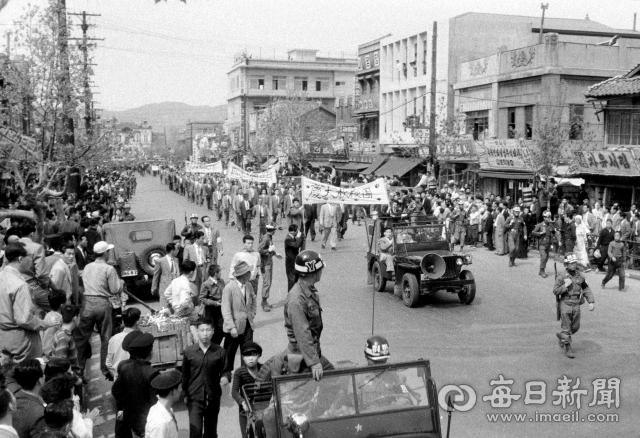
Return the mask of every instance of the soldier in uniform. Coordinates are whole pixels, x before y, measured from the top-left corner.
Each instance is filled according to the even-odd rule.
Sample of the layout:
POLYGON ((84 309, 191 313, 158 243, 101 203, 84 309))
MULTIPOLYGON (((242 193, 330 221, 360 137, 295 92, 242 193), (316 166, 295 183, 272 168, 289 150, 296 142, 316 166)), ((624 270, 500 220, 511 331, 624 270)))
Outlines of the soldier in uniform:
POLYGON ((566 268, 566 273, 557 276, 553 291, 557 298, 561 323, 561 331, 556 333, 560 343, 560 347, 564 349, 567 357, 574 358, 575 356, 571 348, 571 335, 576 333, 580 327, 580 305, 588 300, 590 312, 594 310, 594 296, 587 283, 583 274, 577 270, 577 258, 571 253, 566 255, 564 263, 566 268))
POLYGON ((528 237, 527 234, 526 224, 524 220, 520 215, 521 211, 519 206, 515 206, 512 211, 512 215, 507 220, 505 224, 505 229, 508 234, 509 260, 509 267, 515 267, 515 260, 518 254, 521 243, 521 240, 526 241, 528 237))
POLYGON ((456 242, 460 244, 460 251, 464 251, 463 250, 464 243, 466 239, 466 235, 467 215, 463 207, 463 201, 459 200, 457 207, 454 211, 451 218, 452 229, 451 240, 450 244, 452 253, 454 251, 456 242))
POLYGON ((557 235, 558 231, 555 225, 551 220, 551 214, 548 210, 543 213, 544 222, 537 224, 532 233, 535 236, 539 238, 540 269, 539 275, 544 278, 548 278, 545 270, 551 248, 558 243, 557 235))
POLYGON ((323 269, 325 265, 319 254, 311 250, 305 250, 298 255, 295 261, 295 270, 299 277, 297 282, 287 296, 284 307, 285 327, 289 341, 289 352, 301 354, 306 366, 311 368, 314 379, 321 380, 323 373, 323 367, 320 361, 321 351, 320 338, 323 327, 320 302, 315 284, 320 281, 323 269))
POLYGON ((181 233, 182 236, 186 238, 189 236, 194 236, 196 232, 202 229, 202 226, 198 224, 198 219, 199 219, 198 215, 194 213, 190 217, 190 223, 185 225, 181 233))

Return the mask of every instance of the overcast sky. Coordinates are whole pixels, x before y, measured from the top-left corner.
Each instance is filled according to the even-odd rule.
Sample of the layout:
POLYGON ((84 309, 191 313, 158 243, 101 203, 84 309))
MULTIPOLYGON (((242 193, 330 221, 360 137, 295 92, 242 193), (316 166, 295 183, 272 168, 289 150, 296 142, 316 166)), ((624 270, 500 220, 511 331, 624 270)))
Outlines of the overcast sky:
MULTIPOLYGON (((227 82, 226 73, 233 63, 233 54, 246 48, 249 54, 283 56, 291 48, 311 48, 334 54, 355 54, 359 44, 389 33, 431 30, 433 20, 438 20, 441 34, 448 33, 447 22, 449 18, 467 12, 484 12, 539 16, 541 0, 493 0, 482 2, 473 0, 187 0, 187 4, 174 0, 155 4, 155 0, 66 0, 69 12, 85 11, 103 15, 92 20, 97 26, 91 30, 92 36, 104 38, 95 52, 95 81, 99 88, 99 107, 111 110, 123 110, 151 103, 175 101, 196 105, 214 105, 226 103, 227 82)), ((640 0, 544 0, 549 3, 548 17, 585 19, 586 13, 593 20, 618 28, 632 28, 633 12, 640 12, 640 0)), ((0 32, 5 33, 22 13, 27 0, 10 0, 8 6, 0 12, 0 32)), ((31 3, 44 3, 45 0, 31 0, 31 3)), ((439 50, 443 51, 447 48, 441 44, 439 50)))

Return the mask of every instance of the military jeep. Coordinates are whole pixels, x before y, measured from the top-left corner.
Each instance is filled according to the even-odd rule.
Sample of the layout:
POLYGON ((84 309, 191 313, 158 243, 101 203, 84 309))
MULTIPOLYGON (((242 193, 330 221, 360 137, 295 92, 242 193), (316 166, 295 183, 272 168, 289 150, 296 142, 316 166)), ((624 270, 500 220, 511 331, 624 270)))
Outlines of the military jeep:
POLYGON ((366 227, 368 243, 367 264, 369 283, 373 285, 374 291, 385 292, 388 281, 394 281, 394 295, 401 297, 407 307, 414 307, 419 304, 420 296, 431 294, 441 290, 457 294, 462 304, 472 304, 476 294, 476 287, 473 274, 463 267, 472 264, 471 254, 457 253, 450 251, 448 230, 444 224, 430 221, 409 223, 405 222, 390 223, 389 227, 393 232, 394 264, 395 276, 388 272, 386 264, 381 259, 378 241, 383 235, 384 225, 387 218, 378 218, 366 227))
POLYGON ((172 242, 175 234, 175 222, 171 219, 159 219, 154 220, 115 222, 106 224, 103 228, 106 242, 114 245, 114 249, 111 253, 109 263, 114 265, 120 277, 124 280, 128 291, 133 292, 151 284, 157 260, 166 255, 166 244, 172 242))

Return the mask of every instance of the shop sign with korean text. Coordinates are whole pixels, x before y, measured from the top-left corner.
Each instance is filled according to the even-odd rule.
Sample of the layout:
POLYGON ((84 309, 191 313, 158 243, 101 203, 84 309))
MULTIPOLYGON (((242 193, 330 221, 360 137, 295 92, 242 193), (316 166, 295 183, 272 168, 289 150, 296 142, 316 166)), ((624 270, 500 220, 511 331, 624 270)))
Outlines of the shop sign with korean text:
POLYGON ((640 176, 634 153, 629 150, 599 150, 597 151, 574 151, 575 159, 570 168, 570 173, 578 174, 582 173, 618 176, 640 176))
POLYGON ((437 156, 438 160, 459 161, 472 161, 477 160, 477 152, 473 138, 471 135, 466 135, 459 138, 455 138, 447 139, 437 145, 437 156))
POLYGON ((489 168, 496 170, 532 172, 534 167, 533 161, 529 147, 534 145, 530 142, 520 139, 493 139, 491 140, 484 140, 483 145, 489 168))
POLYGON ((337 204, 360 205, 369 205, 374 204, 389 205, 389 200, 384 180, 380 178, 370 183, 353 188, 338 187, 328 184, 321 183, 305 177, 301 177, 302 193, 302 200, 303 204, 320 204, 328 202, 337 204))
POLYGON ((229 162, 227 169, 227 178, 231 179, 269 183, 276 183, 277 181, 276 172, 274 167, 266 171, 262 172, 250 172, 245 170, 238 166, 233 163, 229 162))

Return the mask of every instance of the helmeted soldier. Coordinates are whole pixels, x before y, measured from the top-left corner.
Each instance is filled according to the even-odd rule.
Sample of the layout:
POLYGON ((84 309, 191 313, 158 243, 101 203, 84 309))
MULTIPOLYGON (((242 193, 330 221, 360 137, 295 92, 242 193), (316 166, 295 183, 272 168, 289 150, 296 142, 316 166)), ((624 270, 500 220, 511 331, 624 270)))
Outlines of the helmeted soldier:
POLYGON ((320 281, 322 272, 325 265, 321 257, 317 252, 310 250, 304 250, 295 259, 295 270, 299 277, 298 281, 290 291, 285 302, 284 309, 285 327, 289 341, 289 351, 294 352, 299 352, 302 356, 306 365, 311 368, 313 376, 317 381, 321 379, 323 370, 320 360, 321 353, 320 338, 323 327, 320 302, 315 284, 320 281))
POLYGON ((560 343, 560 347, 564 349, 567 357, 571 358, 575 357, 571 347, 571 335, 576 333, 580 327, 580 305, 588 300, 590 312, 594 310, 594 296, 587 283, 582 273, 577 270, 577 258, 571 253, 566 255, 564 263, 566 268, 566 272, 559 275, 556 279, 553 291, 557 298, 561 323, 561 331, 556 333, 560 343))
POLYGON ((548 278, 545 270, 549 255, 550 252, 553 246, 558 244, 558 240, 557 235, 558 231, 555 224, 551 220, 551 214, 548 210, 543 213, 543 222, 537 224, 532 233, 535 236, 539 238, 539 243, 540 265, 539 275, 544 278, 548 278))
POLYGON ((508 234, 509 258, 509 267, 515 267, 515 260, 518 254, 521 243, 521 241, 526 241, 528 237, 527 234, 526 223, 520 214, 521 212, 520 207, 517 206, 512 209, 512 215, 506 220, 505 229, 508 234))

